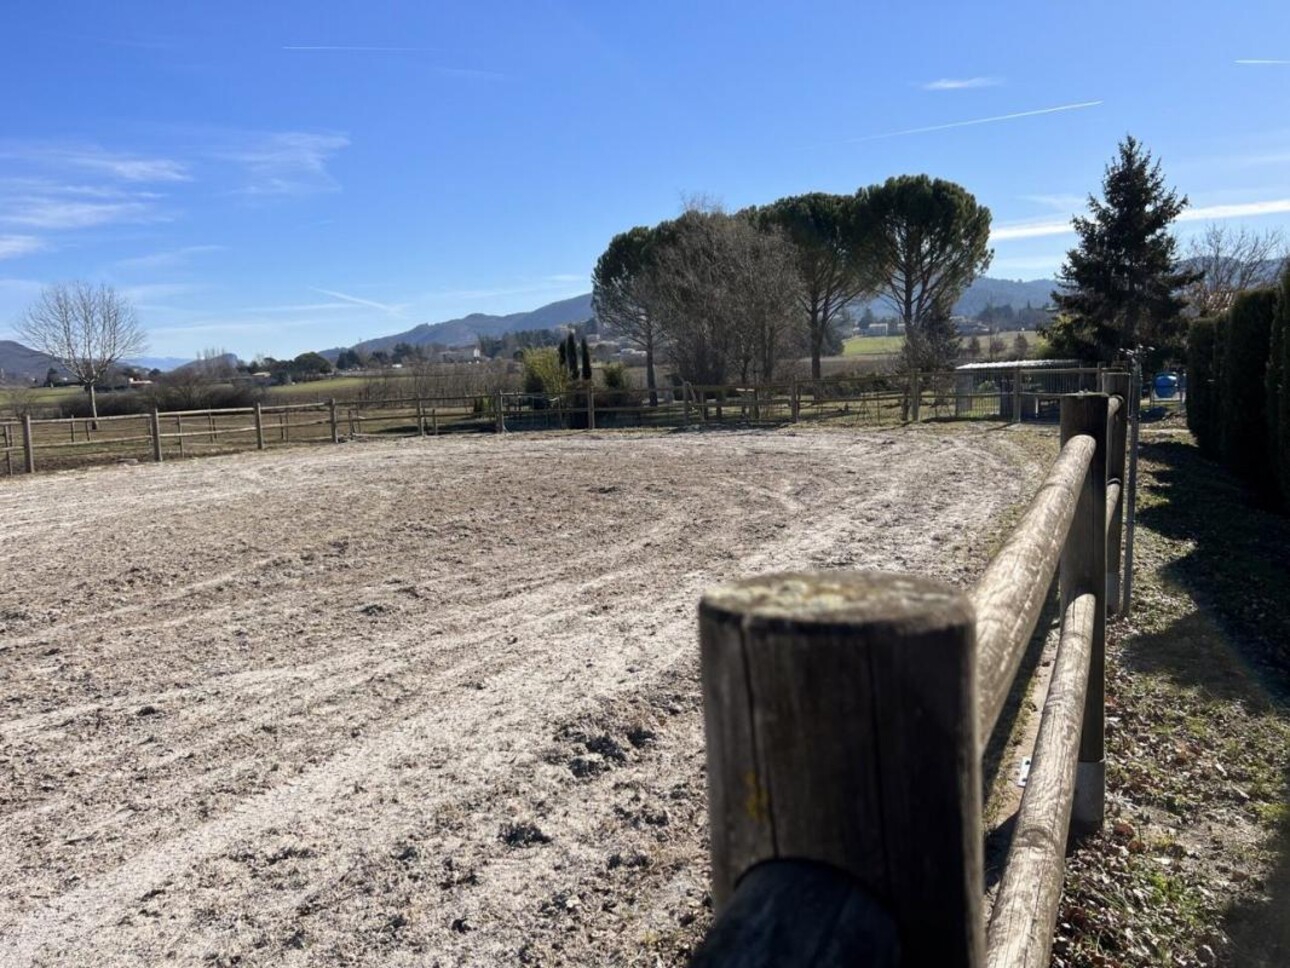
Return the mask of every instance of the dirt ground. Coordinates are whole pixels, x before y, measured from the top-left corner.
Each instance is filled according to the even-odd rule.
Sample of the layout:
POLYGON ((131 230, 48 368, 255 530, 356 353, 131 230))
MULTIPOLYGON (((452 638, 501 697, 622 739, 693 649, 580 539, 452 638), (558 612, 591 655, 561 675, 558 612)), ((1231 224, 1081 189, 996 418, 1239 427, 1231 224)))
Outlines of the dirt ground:
POLYGON ((872 433, 746 432, 450 438, 357 444, 63 473, 0 484, 0 965, 308 965, 679 964, 708 922, 705 781, 694 615, 702 589, 721 580, 773 569, 867 567, 915 571, 965 583, 982 569, 995 523, 1034 488, 1034 462, 1006 431, 956 427, 872 433))

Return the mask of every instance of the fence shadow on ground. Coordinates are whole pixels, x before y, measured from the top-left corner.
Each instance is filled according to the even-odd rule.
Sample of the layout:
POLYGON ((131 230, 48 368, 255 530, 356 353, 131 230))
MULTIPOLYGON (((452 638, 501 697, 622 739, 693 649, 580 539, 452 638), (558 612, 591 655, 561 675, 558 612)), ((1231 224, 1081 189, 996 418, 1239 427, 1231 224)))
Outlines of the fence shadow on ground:
MULTIPOLYGON (((1257 507, 1257 498, 1219 466, 1204 458, 1190 442, 1161 441, 1143 444, 1142 458, 1156 465, 1138 522, 1169 539, 1192 542, 1192 550, 1166 568, 1164 577, 1187 591, 1205 610, 1182 617, 1160 632, 1128 638, 1122 661, 1131 668, 1170 677, 1181 686, 1200 690, 1217 701, 1239 701, 1248 710, 1290 719, 1290 519, 1257 507), (1214 662, 1215 646, 1228 648, 1237 662, 1214 662)), ((1242 897, 1226 911, 1225 926, 1232 943, 1233 963, 1256 968, 1290 964, 1290 802, 1283 802, 1277 831, 1270 846, 1277 859, 1260 897, 1242 897)), ((1290 793, 1289 770, 1282 778, 1282 789, 1290 793)))

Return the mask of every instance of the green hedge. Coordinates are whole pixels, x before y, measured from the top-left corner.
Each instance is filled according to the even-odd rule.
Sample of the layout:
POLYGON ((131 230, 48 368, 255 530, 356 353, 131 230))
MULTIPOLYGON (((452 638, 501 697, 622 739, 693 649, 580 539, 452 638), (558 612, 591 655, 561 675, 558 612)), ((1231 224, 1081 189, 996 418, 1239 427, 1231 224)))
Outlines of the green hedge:
POLYGON ((1218 379, 1216 352, 1217 331, 1221 320, 1213 318, 1204 318, 1193 321, 1188 332, 1187 381, 1187 422, 1202 452, 1212 458, 1218 458, 1220 437, 1218 379))
POLYGON ((1290 506, 1290 269, 1283 274, 1278 304, 1273 319, 1269 344, 1270 348, 1266 382, 1267 418, 1272 467, 1283 500, 1290 506))
POLYGON ((1275 487, 1273 452, 1269 444, 1266 384, 1273 318, 1277 313, 1278 293, 1274 288, 1241 293, 1233 303, 1225 324, 1219 328, 1220 360, 1220 452, 1224 462, 1259 490, 1270 491, 1275 487))

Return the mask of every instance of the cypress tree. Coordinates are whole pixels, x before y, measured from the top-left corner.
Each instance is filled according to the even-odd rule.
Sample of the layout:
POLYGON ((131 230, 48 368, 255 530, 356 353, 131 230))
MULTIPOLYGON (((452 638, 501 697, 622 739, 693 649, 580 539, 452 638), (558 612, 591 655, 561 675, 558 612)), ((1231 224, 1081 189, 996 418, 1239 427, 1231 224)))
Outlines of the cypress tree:
POLYGON ((578 354, 576 338, 571 330, 567 335, 565 346, 565 356, 571 378, 575 381, 579 378, 578 354))
POLYGON ((592 381, 593 374, 587 338, 584 336, 581 341, 581 351, 582 371, 581 376, 584 381, 592 381))

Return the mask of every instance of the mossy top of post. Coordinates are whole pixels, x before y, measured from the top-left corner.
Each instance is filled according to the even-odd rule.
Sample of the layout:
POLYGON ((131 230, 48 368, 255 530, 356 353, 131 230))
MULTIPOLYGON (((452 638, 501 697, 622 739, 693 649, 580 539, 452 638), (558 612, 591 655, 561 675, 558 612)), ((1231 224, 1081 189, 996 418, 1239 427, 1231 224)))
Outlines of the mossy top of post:
POLYGON ((751 626, 767 627, 787 624, 820 632, 862 625, 897 626, 906 631, 919 633, 952 626, 973 625, 975 618, 973 607, 961 590, 948 584, 919 576, 869 571, 841 571, 833 572, 789 572, 761 575, 708 590, 700 603, 700 613, 719 621, 735 620, 751 626))

